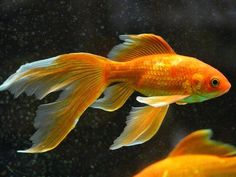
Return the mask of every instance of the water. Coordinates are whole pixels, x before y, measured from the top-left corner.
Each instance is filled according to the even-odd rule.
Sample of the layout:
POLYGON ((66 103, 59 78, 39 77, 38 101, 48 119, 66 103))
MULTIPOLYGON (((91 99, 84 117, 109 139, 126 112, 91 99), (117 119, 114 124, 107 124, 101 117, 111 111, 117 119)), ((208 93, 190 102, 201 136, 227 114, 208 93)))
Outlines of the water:
POLYGON ((76 127, 62 143, 55 149, 47 153, 39 154, 18 154, 16 150, 30 147, 31 143, 28 139, 34 133, 33 120, 38 105, 54 100, 57 94, 52 94, 47 98, 39 102, 33 97, 27 97, 23 95, 16 99, 8 92, 0 92, 0 176, 35 176, 106 177, 130 177, 151 163, 165 157, 178 141, 184 136, 193 131, 204 128, 211 128, 215 133, 215 139, 236 145, 235 107, 236 97, 235 83, 236 67, 235 60, 236 42, 236 4, 233 0, 221 1, 189 1, 185 0, 174 3, 170 0, 161 1, 151 0, 144 1, 126 0, 117 1, 113 0, 101 1, 88 0, 84 1, 78 0, 51 2, 44 0, 40 2, 35 0, 22 0, 6 1, 0 1, 0 81, 2 82, 20 66, 25 63, 70 52, 88 52, 105 56, 113 46, 119 43, 118 35, 125 34, 155 33, 165 38, 177 53, 196 57, 218 69, 227 76, 232 85, 231 90, 225 95, 202 103, 183 106, 172 105, 158 133, 149 141, 142 145, 124 148, 110 152, 109 147, 113 141, 123 130, 126 118, 132 106, 138 105, 133 95, 123 107, 117 111, 110 113, 90 108, 85 112, 76 127))

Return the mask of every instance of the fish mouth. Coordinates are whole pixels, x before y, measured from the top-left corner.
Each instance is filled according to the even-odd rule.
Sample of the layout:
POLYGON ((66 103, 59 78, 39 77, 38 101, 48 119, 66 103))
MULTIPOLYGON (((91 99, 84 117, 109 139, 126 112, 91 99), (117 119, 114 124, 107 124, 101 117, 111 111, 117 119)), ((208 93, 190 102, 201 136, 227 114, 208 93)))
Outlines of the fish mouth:
POLYGON ((225 91, 224 90, 223 94, 228 92, 230 90, 231 86, 231 85, 228 81, 225 91))
POLYGON ((224 91, 221 95, 225 94, 226 93, 230 90, 230 87, 224 91))
POLYGON ((231 84, 229 83, 227 83, 226 86, 222 87, 225 89, 221 89, 224 91, 218 91, 221 92, 217 95, 220 96, 226 93, 230 90, 231 86, 231 84))

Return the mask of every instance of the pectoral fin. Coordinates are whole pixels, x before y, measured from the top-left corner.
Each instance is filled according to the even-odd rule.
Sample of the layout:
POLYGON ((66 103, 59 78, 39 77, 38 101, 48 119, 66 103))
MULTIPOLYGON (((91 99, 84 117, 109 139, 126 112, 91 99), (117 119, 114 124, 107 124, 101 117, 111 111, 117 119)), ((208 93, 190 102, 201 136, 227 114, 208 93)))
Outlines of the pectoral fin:
POLYGON ((183 99, 189 96, 190 95, 173 95, 169 96, 159 96, 147 97, 143 97, 139 96, 135 99, 141 103, 144 103, 154 107, 159 107, 171 104, 183 99))
POLYGON ((186 105, 188 103, 184 102, 176 102, 177 105, 186 105))
POLYGON ((168 105, 165 106, 156 108, 156 107, 147 106, 143 107, 132 108, 132 110, 126 121, 127 125, 121 135, 115 140, 113 144, 110 148, 111 150, 117 149, 123 146, 130 146, 134 145, 141 144, 149 140, 158 130, 166 114, 168 109, 168 105))

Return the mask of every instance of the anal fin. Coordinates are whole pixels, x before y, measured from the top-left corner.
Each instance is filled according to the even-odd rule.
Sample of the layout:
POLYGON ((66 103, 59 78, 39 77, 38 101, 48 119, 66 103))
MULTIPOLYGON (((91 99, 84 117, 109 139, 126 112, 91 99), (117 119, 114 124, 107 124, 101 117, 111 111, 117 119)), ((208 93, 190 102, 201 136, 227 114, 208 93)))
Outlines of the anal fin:
POLYGON ((91 107, 101 109, 107 111, 114 111, 120 108, 127 100, 134 91, 127 83, 119 83, 117 84, 116 84, 107 88, 104 93, 104 97, 99 99, 92 104, 91 107))

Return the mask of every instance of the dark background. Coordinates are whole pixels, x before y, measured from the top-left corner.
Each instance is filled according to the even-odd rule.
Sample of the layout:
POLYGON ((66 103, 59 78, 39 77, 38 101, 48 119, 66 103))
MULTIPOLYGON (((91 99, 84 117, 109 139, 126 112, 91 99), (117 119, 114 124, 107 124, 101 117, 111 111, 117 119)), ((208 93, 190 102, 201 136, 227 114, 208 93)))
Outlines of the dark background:
POLYGON ((236 70, 235 58, 236 48, 236 0, 182 0, 178 1, 166 0, 109 0, 105 1, 85 0, 51 1, 41 0, 2 0, 0 4, 0 79, 1 83, 20 66, 25 63, 66 53, 83 51, 105 56, 112 47, 119 43, 118 35, 124 34, 154 33, 162 36, 167 40, 177 53, 197 57, 222 71, 230 81, 232 85, 231 91, 223 96, 202 103, 183 106, 172 105, 161 128, 154 138, 142 145, 124 148, 110 152, 109 147, 113 141, 123 130, 126 118, 132 106, 137 105, 133 95, 120 110, 110 113, 89 108, 83 115, 76 127, 62 143, 55 149, 49 152, 41 154, 24 154, 16 153, 16 149, 24 149, 30 147, 31 143, 28 139, 34 133, 33 120, 38 105, 54 100, 57 95, 53 94, 41 101, 37 101, 34 97, 27 97, 23 94, 18 99, 14 99, 7 91, 0 93, 0 176, 53 177, 67 176, 74 177, 130 177, 149 164, 166 156, 180 138, 195 130, 205 128, 212 128, 215 133, 214 138, 236 145, 236 128, 235 124, 236 102, 235 84, 236 70))

